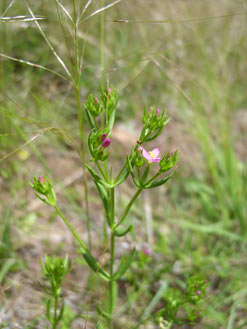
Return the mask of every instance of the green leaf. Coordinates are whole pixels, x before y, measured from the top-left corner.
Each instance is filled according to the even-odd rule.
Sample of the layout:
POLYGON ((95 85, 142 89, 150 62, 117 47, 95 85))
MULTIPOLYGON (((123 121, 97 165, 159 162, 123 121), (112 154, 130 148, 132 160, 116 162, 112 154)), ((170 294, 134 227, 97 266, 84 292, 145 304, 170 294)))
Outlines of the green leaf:
POLYGON ((132 165, 131 164, 129 156, 127 156, 127 162, 130 174, 131 174, 134 184, 139 188, 141 187, 141 185, 137 179, 136 178, 134 174, 132 165))
POLYGON ((174 170, 171 174, 163 179, 156 181, 150 184, 144 185, 144 188, 147 189, 148 189, 160 186, 164 184, 172 177, 175 172, 174 170))
POLYGON ((125 235, 133 230, 133 225, 128 226, 130 227, 124 228, 118 228, 114 231, 114 235, 118 237, 121 237, 125 235))
POLYGON ((108 312, 102 310, 98 307, 96 305, 96 308, 99 314, 105 318, 108 319, 112 319, 111 313, 110 315, 108 312))
POLYGON ((87 119, 89 123, 91 128, 94 128, 94 125, 88 110, 86 108, 85 110, 87 119))
POLYGON ((115 187, 123 183, 127 178, 129 174, 129 170, 127 169, 123 175, 122 174, 116 183, 115 181, 114 187, 115 187))
POLYGON ((110 116, 108 124, 108 129, 111 131, 113 127, 115 120, 115 112, 114 110, 110 116))
POLYGON ((102 200, 104 207, 105 211, 108 224, 110 226, 109 209, 108 202, 108 198, 107 193, 103 185, 98 182, 94 181, 97 188, 99 194, 102 200))
POLYGON ((147 137, 145 138, 145 142, 148 142, 153 140, 160 135, 163 129, 163 127, 161 127, 161 128, 157 130, 157 132, 149 137, 147 137))
POLYGON ((62 300, 62 304, 57 320, 57 324, 60 320, 61 321, 62 318, 64 313, 64 308, 65 306, 64 299, 62 300))
POLYGON ((9 223, 5 223, 4 226, 2 234, 2 240, 3 244, 5 244, 7 248, 11 249, 12 247, 10 235, 10 225, 9 223))
POLYGON ((83 256, 87 263, 95 273, 99 274, 104 280, 109 281, 110 279, 110 277, 108 273, 103 269, 102 268, 99 264, 97 260, 88 252, 83 252, 85 251, 81 250, 83 256))
POLYGON ((47 201, 47 200, 43 198, 36 192, 34 192, 37 197, 43 202, 49 205, 51 204, 47 201))
POLYGON ((131 253, 128 257, 124 257, 122 258, 119 266, 117 270, 114 274, 112 279, 115 280, 117 280, 122 277, 130 266, 134 258, 136 253, 136 249, 134 247, 131 253))
POLYGON ((96 182, 101 184, 107 188, 111 188, 114 187, 110 184, 109 184, 102 179, 96 172, 94 169, 87 164, 86 165, 86 166, 88 170, 94 179, 95 181, 96 182))

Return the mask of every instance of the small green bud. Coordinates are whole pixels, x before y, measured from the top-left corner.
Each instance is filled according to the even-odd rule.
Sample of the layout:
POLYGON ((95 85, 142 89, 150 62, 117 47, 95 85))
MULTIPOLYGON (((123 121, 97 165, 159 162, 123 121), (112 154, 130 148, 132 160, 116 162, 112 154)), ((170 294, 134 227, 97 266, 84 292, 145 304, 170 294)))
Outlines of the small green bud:
POLYGON ((85 110, 87 110, 92 116, 96 118, 102 111, 103 109, 103 107, 98 100, 98 98, 93 96, 94 95, 90 94, 85 104, 85 110))
POLYGON ((146 161, 144 157, 143 156, 143 150, 140 148, 139 148, 135 151, 136 152, 132 151, 132 156, 134 165, 138 168, 143 167, 141 166, 145 165, 146 161))
POLYGON ((162 158, 160 162, 160 170, 161 172, 165 172, 172 168, 178 163, 180 156, 180 154, 178 150, 174 151, 176 152, 169 152, 165 155, 162 158))
POLYGON ((197 275, 188 279, 187 283, 186 296, 187 300, 192 303, 195 304, 196 304, 205 296, 207 285, 207 283, 204 278, 198 275, 197 275))
POLYGON ((140 141, 142 142, 149 141, 155 138, 162 132, 163 128, 168 122, 169 120, 167 114, 165 110, 161 112, 161 110, 154 107, 150 107, 149 109, 145 108, 143 115, 142 120, 144 126, 141 134, 140 141))
POLYGON ((109 146, 111 142, 110 138, 108 137, 108 133, 109 133, 107 129, 95 129, 95 128, 91 130, 91 131, 88 138, 88 144, 90 152, 94 161, 103 161, 109 156, 109 152, 106 150, 109 146))
POLYGON ((61 290, 61 286, 63 279, 65 276, 69 271, 71 267, 71 262, 67 254, 64 259, 59 257, 51 257, 46 255, 45 257, 45 261, 43 264, 41 260, 41 267, 44 275, 50 282, 52 293, 52 294, 57 296, 60 294, 61 290))
POLYGON ((116 108, 118 103, 118 94, 116 90, 112 87, 105 89, 104 91, 102 88, 101 93, 101 98, 103 105, 105 108, 107 112, 107 116, 110 117, 113 112, 116 108))
POLYGON ((164 319, 163 317, 159 317, 158 320, 159 328, 162 329, 167 329, 169 325, 169 322, 164 319))
POLYGON ((54 206, 56 205, 56 196, 51 182, 49 178, 45 176, 39 176, 38 178, 36 177, 33 178, 33 183, 30 183, 30 186, 38 193, 35 193, 42 201, 51 205, 54 206), (42 195, 46 197, 46 198, 41 197, 40 195, 42 195))

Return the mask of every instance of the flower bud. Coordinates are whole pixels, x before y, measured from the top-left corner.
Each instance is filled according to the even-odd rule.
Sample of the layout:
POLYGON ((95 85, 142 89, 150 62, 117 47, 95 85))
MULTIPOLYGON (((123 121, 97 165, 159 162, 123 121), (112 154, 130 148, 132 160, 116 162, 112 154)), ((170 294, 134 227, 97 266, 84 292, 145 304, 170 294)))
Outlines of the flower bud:
POLYGON ((111 142, 110 138, 108 137, 104 139, 101 145, 104 149, 105 148, 109 147, 109 146, 111 142))
POLYGON ((42 176, 39 176, 38 179, 43 185, 44 181, 44 180, 42 176))
POLYGON ((106 129, 95 129, 95 128, 91 130, 91 131, 88 138, 88 144, 90 152, 94 161, 104 161, 109 155, 109 154, 105 149, 109 146, 111 141, 109 137, 106 137, 109 135, 109 131, 106 129))
POLYGON ((106 93, 108 97, 111 92, 112 91, 111 88, 107 88, 106 93))
POLYGON ((89 112, 91 115, 92 116, 96 118, 101 112, 102 112, 103 108, 99 101, 97 97, 93 97, 93 95, 89 95, 89 96, 85 104, 85 110, 89 112))
POLYGON ((144 157, 143 156, 143 149, 139 148, 138 149, 133 155, 133 159, 134 165, 138 168, 142 167, 146 162, 144 157))
POLYGON ((180 154, 177 149, 175 152, 169 152, 165 155, 162 158, 160 162, 160 168, 161 172, 163 172, 167 171, 175 166, 178 162, 180 157, 180 154))
POLYGON ((51 182, 50 179, 45 176, 39 176, 38 178, 34 177, 33 179, 33 183, 30 183, 31 187, 36 191, 35 194, 44 202, 54 206, 56 205, 56 196, 51 182), (39 195, 42 195, 46 198, 44 198, 39 195))

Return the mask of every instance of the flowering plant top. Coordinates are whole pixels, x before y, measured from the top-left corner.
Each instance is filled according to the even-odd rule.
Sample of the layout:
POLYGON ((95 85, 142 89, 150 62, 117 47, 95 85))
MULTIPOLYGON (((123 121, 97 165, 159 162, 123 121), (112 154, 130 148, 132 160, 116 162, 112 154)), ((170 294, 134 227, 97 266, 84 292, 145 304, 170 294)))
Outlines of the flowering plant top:
POLYGON ((144 158, 150 162, 150 163, 155 162, 160 162, 161 159, 158 157, 160 153, 160 152, 159 148, 156 148, 151 151, 147 152, 141 145, 138 149, 138 151, 142 152, 142 154, 143 158, 144 158))

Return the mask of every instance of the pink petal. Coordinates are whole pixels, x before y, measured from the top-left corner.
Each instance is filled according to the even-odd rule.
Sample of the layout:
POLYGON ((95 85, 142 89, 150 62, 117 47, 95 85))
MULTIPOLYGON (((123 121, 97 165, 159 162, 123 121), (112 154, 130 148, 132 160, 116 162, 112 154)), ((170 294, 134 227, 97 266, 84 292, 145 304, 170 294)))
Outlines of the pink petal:
POLYGON ((149 160, 152 162, 160 162, 161 159, 159 158, 153 158, 149 160))
POLYGON ((142 151, 142 155, 145 159, 150 160, 151 158, 150 154, 142 147, 141 146, 137 149, 142 151))
POLYGON ((155 158, 159 155, 160 151, 159 148, 156 148, 152 150, 151 153, 152 153, 154 158, 155 158))

